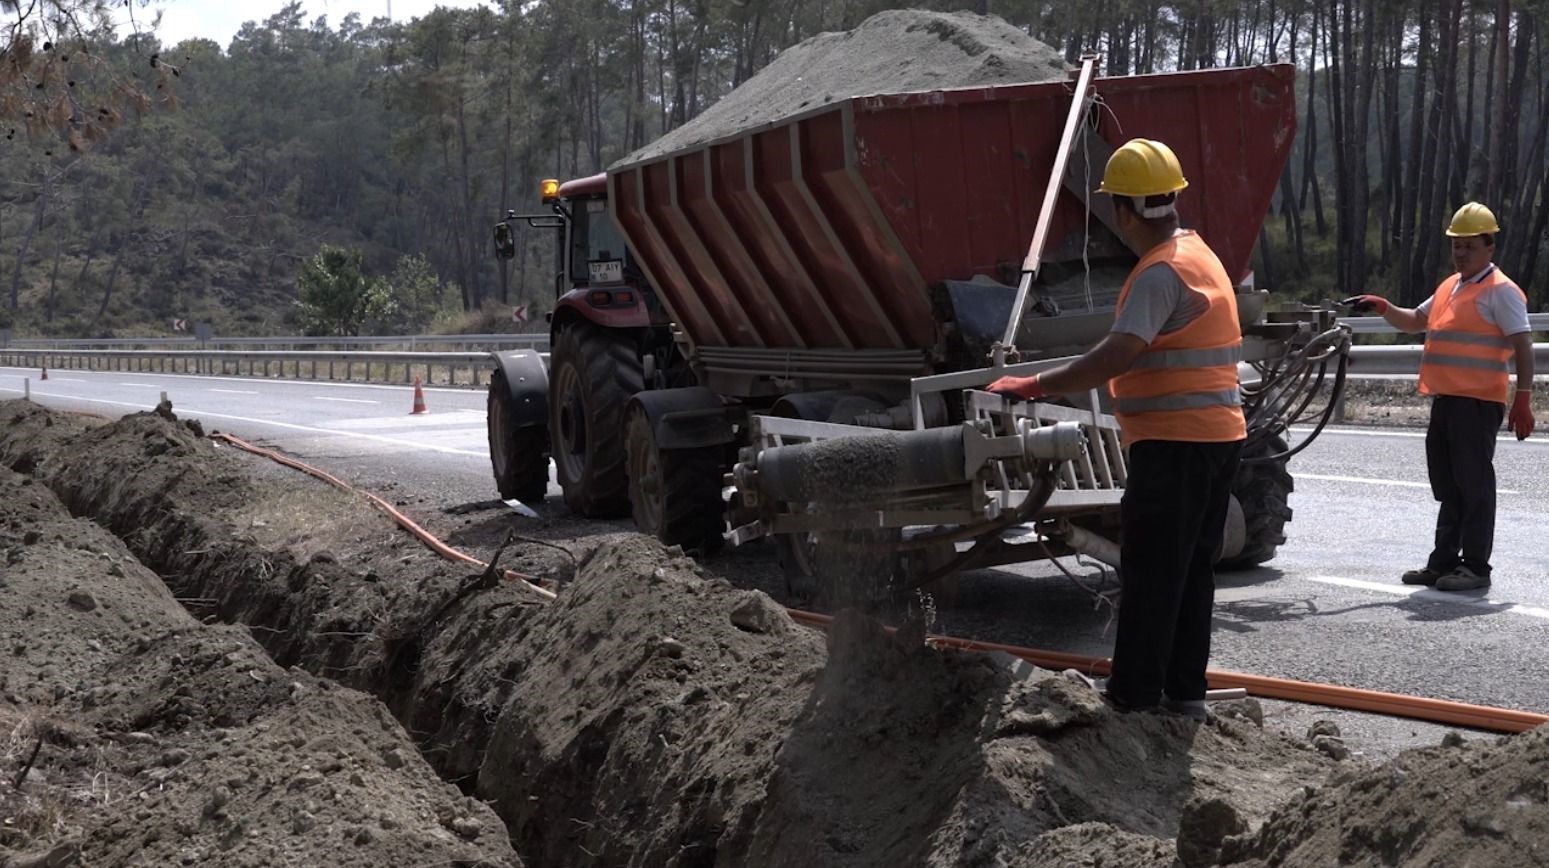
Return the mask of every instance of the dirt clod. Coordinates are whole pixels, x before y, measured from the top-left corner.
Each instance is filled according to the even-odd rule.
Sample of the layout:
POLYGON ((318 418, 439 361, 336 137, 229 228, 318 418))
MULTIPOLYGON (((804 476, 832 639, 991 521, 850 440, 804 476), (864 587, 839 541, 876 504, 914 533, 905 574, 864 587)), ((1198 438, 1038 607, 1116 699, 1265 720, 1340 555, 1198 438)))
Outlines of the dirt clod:
POLYGON ((85 612, 90 612, 94 610, 98 607, 98 602, 95 596, 89 592, 78 590, 70 593, 68 597, 68 603, 70 607, 78 611, 85 612))
POLYGON ((1217 797, 1204 798, 1196 797, 1185 804, 1180 817, 1180 828, 1177 840, 1177 853, 1179 861, 1188 868, 1215 865, 1225 839, 1248 832, 1249 825, 1233 805, 1224 799, 1217 797))

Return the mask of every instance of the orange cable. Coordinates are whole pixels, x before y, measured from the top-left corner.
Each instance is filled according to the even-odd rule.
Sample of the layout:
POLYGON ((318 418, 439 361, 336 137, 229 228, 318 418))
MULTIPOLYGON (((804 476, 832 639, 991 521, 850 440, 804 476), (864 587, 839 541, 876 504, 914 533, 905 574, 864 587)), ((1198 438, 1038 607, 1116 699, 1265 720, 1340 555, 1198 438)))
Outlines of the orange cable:
MULTIPOLYGON (((376 494, 364 491, 320 469, 275 451, 255 446, 225 432, 216 432, 210 436, 252 453, 263 456, 327 482, 345 491, 363 496, 379 509, 388 515, 400 526, 437 554, 448 560, 483 567, 489 566, 480 560, 449 546, 376 494)), ((525 584, 546 599, 556 599, 556 593, 538 585, 536 577, 510 570, 504 570, 505 577, 525 584)))
MULTIPOLYGON (((1211 688, 1242 688, 1256 696, 1335 708, 1363 711, 1485 730, 1510 733, 1525 732, 1549 721, 1549 715, 1460 702, 1210 669, 1206 676, 1211 688)), ((1044 668, 1058 670, 1073 668, 1090 674, 1105 675, 1110 672, 1111 658, 1047 651, 948 636, 931 635, 928 640, 934 644, 960 650, 986 652, 1002 651, 1044 668)), ((833 622, 830 616, 791 609, 792 619, 813 627, 826 628, 833 622)))
MULTIPOLYGON (((1524 732, 1549 721, 1549 715, 1459 702, 1211 669, 1206 672, 1211 688, 1242 688, 1255 696, 1381 714, 1506 733, 1524 732)), ((229 434, 217 432, 211 437, 317 477, 343 490, 362 495, 437 554, 449 560, 485 567, 484 563, 444 543, 380 497, 361 490, 320 469, 278 452, 251 445, 229 434)), ((1110 658, 1042 650, 950 636, 930 635, 931 644, 967 651, 1007 653, 1046 669, 1059 670, 1070 668, 1097 675, 1109 674, 1110 658)), ((787 607, 793 621, 826 630, 834 620, 830 616, 787 607)), ((546 599, 555 599, 555 593, 536 584, 537 578, 506 569, 506 577, 523 582, 546 599)))

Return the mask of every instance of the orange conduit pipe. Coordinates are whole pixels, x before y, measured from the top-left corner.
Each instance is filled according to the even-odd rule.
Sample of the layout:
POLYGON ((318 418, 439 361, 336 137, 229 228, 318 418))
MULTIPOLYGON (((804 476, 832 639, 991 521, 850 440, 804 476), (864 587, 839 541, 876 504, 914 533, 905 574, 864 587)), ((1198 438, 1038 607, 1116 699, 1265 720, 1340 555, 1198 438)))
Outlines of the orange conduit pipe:
MULTIPOLYGON (((1510 733, 1524 732, 1549 721, 1549 715, 1459 702, 1210 669, 1206 673, 1211 688, 1242 688, 1253 696, 1374 713, 1483 730, 1510 733)), ((244 442, 229 434, 217 432, 210 437, 317 477, 345 491, 363 496, 433 551, 449 560, 483 567, 487 564, 447 545, 377 495, 359 489, 322 470, 285 455, 244 442)), ((938 646, 976 652, 1003 652, 1049 670, 1075 669, 1091 675, 1108 675, 1111 661, 1107 658, 1029 648, 933 634, 928 641, 938 646)), ((787 612, 798 623, 827 630, 833 617, 788 607, 787 612)), ((556 599, 555 593, 536 584, 537 578, 506 569, 505 577, 523 582, 546 599, 556 599)))
MULTIPOLYGON (((1242 688, 1254 696, 1375 713, 1484 730, 1509 733, 1525 732, 1549 721, 1549 715, 1459 702, 1211 669, 1206 671, 1210 688, 1242 688)), ((928 640, 937 645, 967 651, 1007 653, 1046 669, 1061 670, 1069 668, 1095 675, 1109 675, 1111 660, 1107 658, 1048 651, 933 634, 928 640)), ((825 630, 833 622, 830 616, 790 609, 793 620, 825 630)))
MULTIPOLYGON (((222 441, 250 453, 262 456, 322 480, 342 490, 362 496, 437 554, 450 561, 464 563, 484 568, 487 564, 446 544, 379 496, 359 489, 327 472, 275 451, 255 446, 223 431, 211 434, 211 439, 222 441)), ((504 569, 504 577, 524 584, 547 600, 556 599, 556 593, 538 585, 536 577, 504 569)))

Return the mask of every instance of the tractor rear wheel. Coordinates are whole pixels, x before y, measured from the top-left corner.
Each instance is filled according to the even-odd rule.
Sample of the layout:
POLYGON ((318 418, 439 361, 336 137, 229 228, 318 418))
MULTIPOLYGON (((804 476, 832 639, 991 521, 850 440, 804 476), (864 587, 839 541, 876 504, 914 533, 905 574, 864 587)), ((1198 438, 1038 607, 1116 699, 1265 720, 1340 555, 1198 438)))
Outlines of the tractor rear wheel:
MULTIPOLYGON (((1270 561, 1275 556, 1278 546, 1286 542, 1285 525, 1293 518, 1288 496, 1294 491, 1294 481, 1287 468, 1287 459, 1241 464, 1233 486, 1233 495, 1241 504, 1244 524, 1244 545, 1239 553, 1218 563, 1217 568, 1223 570, 1240 570, 1249 569, 1270 561)), ((1287 443, 1278 435, 1258 443, 1243 452, 1243 460, 1285 452, 1287 443)))
POLYGON ((654 430, 646 413, 637 407, 629 413, 627 433, 628 474, 629 494, 634 520, 641 532, 656 536, 664 545, 678 545, 686 549, 714 549, 720 546, 724 524, 723 476, 719 448, 662 449, 657 446, 654 430))
POLYGON ((617 517, 630 511, 627 480, 624 415, 627 401, 643 387, 643 366, 632 339, 582 322, 563 327, 554 338, 550 369, 550 417, 549 432, 558 478, 567 506, 578 515, 596 518, 617 517))
POLYGON ((542 502, 546 494, 549 477, 548 436, 544 426, 518 426, 515 414, 515 402, 511 395, 504 373, 497 371, 491 380, 487 400, 487 430, 492 467, 498 491, 503 499, 516 499, 528 505, 536 505, 542 502))

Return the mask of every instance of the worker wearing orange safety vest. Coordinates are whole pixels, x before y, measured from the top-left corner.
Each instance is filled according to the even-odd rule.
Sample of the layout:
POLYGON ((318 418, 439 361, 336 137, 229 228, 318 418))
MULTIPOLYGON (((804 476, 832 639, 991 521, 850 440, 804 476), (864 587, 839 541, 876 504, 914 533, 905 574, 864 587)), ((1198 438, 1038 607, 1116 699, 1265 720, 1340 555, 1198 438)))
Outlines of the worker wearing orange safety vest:
POLYGON ((1161 142, 1136 138, 1113 152, 1098 191, 1113 196, 1117 234, 1141 257, 1122 288, 1112 329, 1098 345, 1076 360, 1030 377, 1003 377, 988 386, 989 391, 1030 399, 1081 392, 1107 382, 1128 455, 1128 475, 1122 500, 1121 601, 1111 677, 1103 690, 1110 703, 1124 710, 1157 708, 1204 718, 1214 591, 1214 559, 1222 541, 1229 500, 1246 433, 1237 372, 1242 343, 1233 284, 1217 257, 1195 232, 1180 229, 1175 200, 1187 184, 1175 154, 1161 142))
POLYGON ((1433 495, 1440 504, 1433 549, 1425 567, 1405 572, 1401 581, 1448 591, 1476 590, 1490 587, 1496 496, 1493 455, 1503 416, 1520 441, 1530 435, 1535 425, 1531 402, 1534 362, 1525 295, 1492 261, 1499 224, 1488 207, 1471 201, 1456 212, 1448 229, 1456 272, 1442 281, 1430 298, 1414 309, 1400 308, 1373 294, 1345 299, 1354 312, 1374 311, 1402 332, 1427 332, 1419 376, 1419 390, 1433 397, 1426 439, 1427 464, 1433 495), (1515 357, 1516 389, 1512 391, 1508 363, 1515 357))

